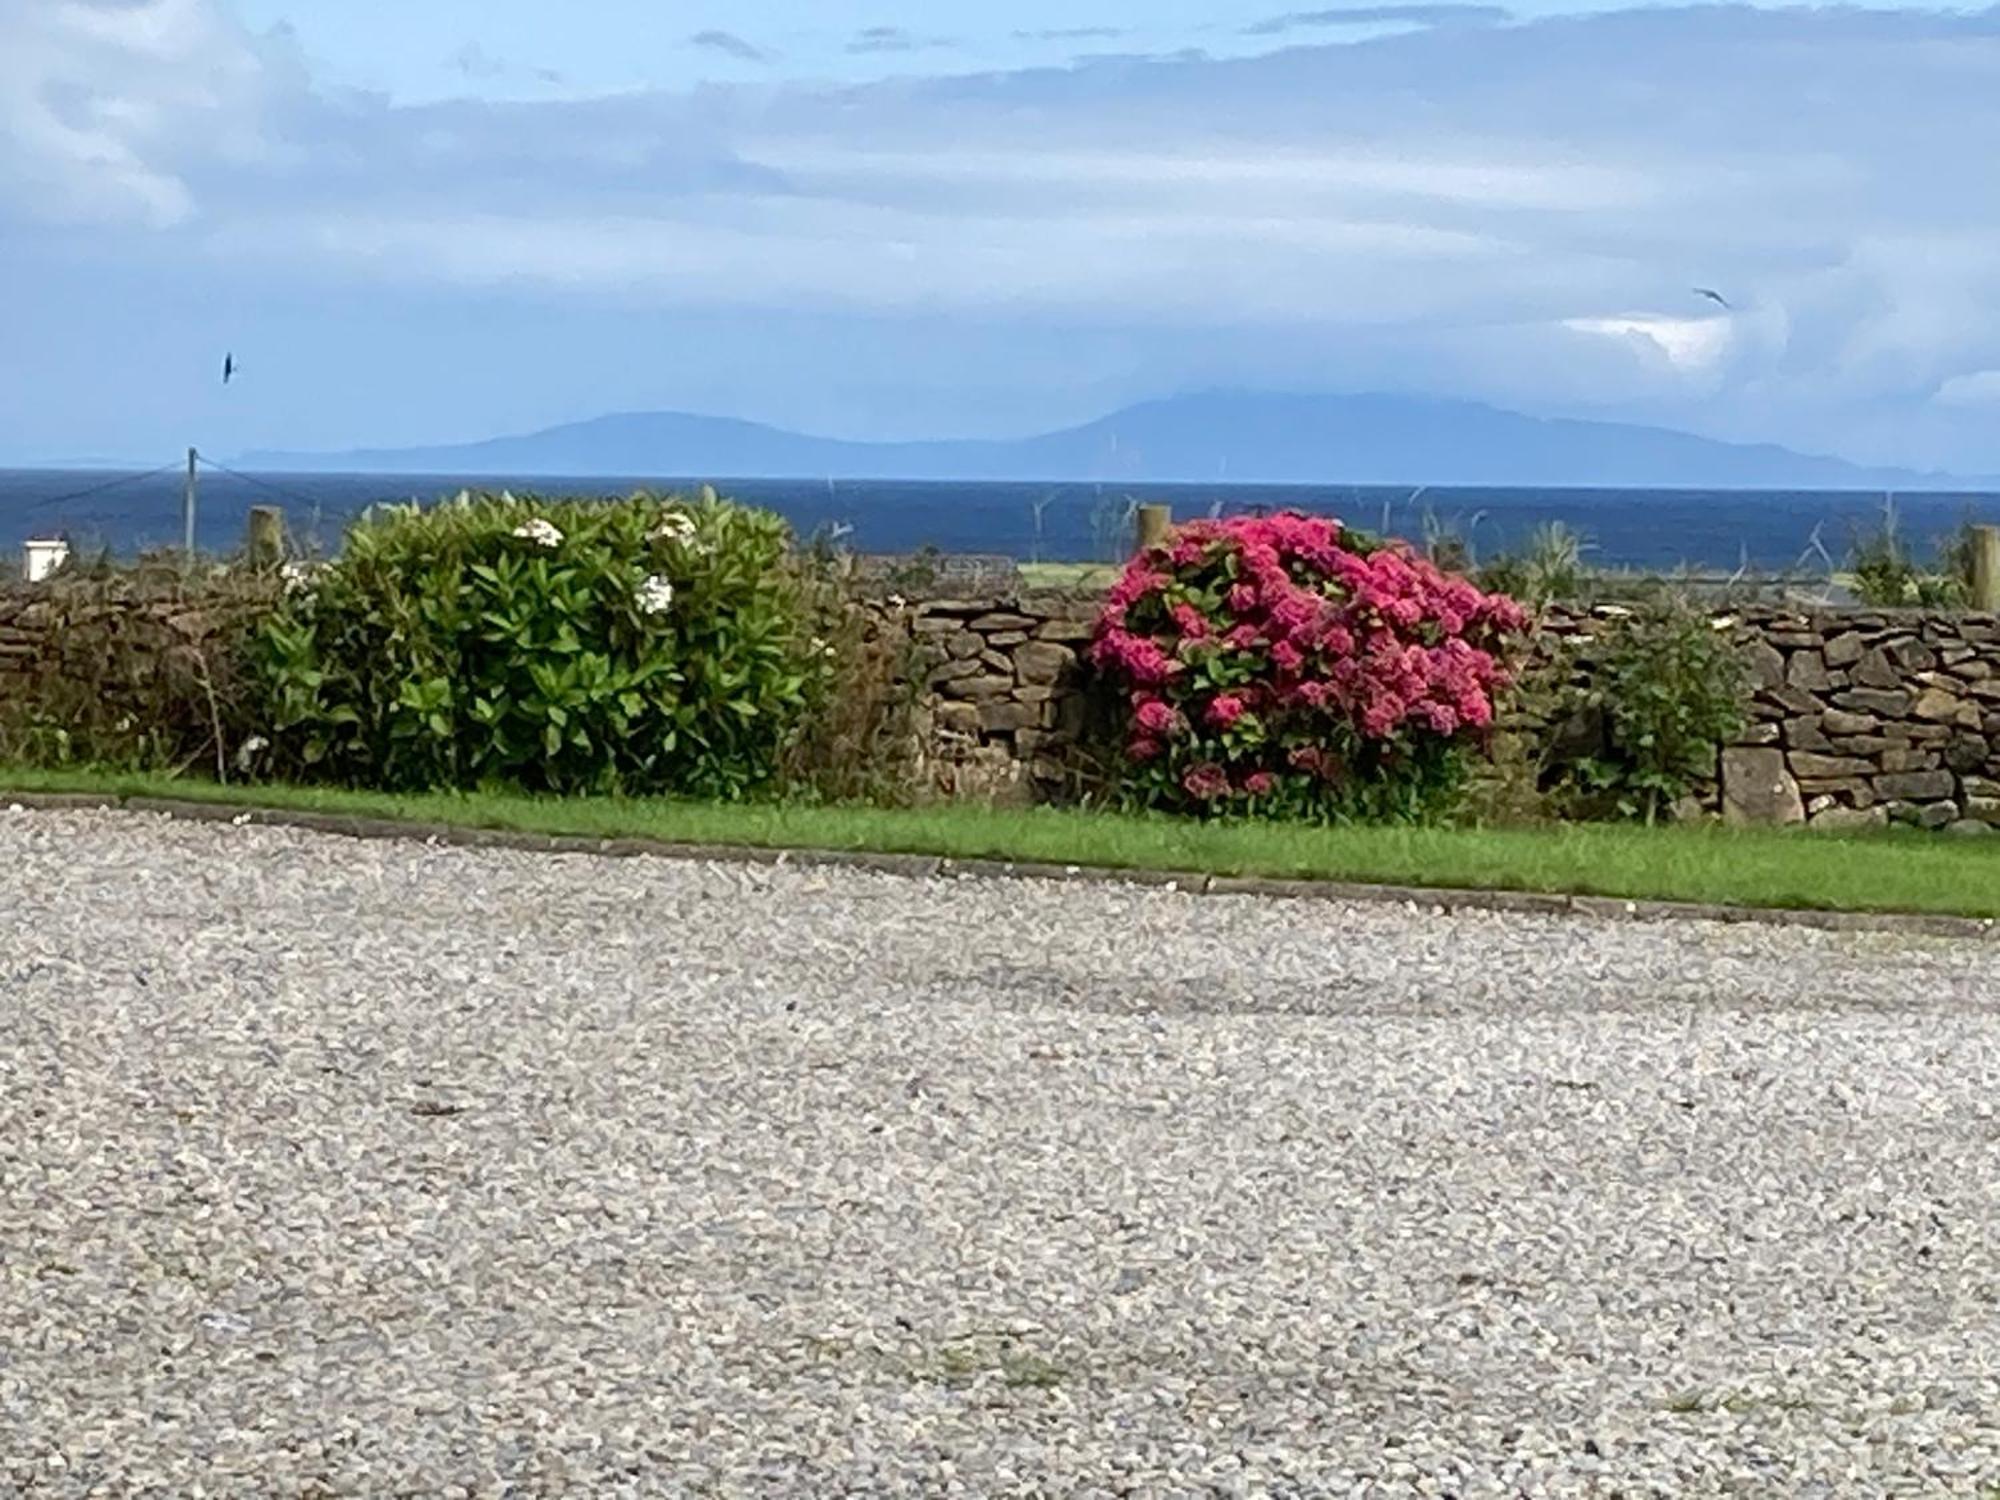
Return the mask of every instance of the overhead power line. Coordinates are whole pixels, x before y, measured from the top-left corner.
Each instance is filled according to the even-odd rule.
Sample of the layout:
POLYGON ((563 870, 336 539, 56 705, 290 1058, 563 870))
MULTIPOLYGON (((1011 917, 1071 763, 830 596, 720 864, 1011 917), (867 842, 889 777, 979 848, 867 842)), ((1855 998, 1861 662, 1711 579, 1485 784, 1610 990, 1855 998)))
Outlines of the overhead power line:
POLYGON ((161 476, 175 471, 180 465, 171 463, 148 471, 123 475, 76 490, 45 497, 27 502, 20 508, 24 511, 33 511, 93 496, 121 486, 161 476))
POLYGON ((235 469, 203 454, 198 454, 199 462, 208 467, 279 496, 307 506, 317 506, 320 501, 300 491, 283 486, 235 469))

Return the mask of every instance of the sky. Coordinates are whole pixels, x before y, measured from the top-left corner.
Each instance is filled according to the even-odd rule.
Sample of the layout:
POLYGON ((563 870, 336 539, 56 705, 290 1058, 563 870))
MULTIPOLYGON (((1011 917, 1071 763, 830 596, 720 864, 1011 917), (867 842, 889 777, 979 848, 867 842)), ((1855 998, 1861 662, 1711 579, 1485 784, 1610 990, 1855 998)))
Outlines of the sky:
POLYGON ((1914 468, 2000 472, 2000 10, 1399 4, 1287 10, 1284 0, 813 0, 101 0, 0 0, 0 462, 162 462, 192 442, 213 453, 457 442, 625 409, 697 410, 855 438, 1005 436, 1069 425, 1139 399, 1216 387, 1445 394, 1542 414, 1638 421, 1914 468))

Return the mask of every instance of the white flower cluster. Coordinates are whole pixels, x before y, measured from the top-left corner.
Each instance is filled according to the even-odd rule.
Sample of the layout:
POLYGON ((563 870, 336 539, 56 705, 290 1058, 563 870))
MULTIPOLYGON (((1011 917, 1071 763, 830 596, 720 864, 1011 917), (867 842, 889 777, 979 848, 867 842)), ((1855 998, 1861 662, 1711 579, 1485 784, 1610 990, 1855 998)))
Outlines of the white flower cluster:
POLYGON ((563 540, 563 534, 554 524, 544 518, 537 517, 519 526, 512 533, 515 537, 531 541, 542 547, 552 549, 560 546, 563 540))
POLYGON ((667 512, 648 535, 650 540, 664 540, 679 544, 691 542, 696 532, 692 519, 683 512, 667 512))
POLYGON ((648 534, 648 540, 658 542, 663 541, 682 549, 691 556, 705 557, 713 553, 712 545, 697 539, 695 522, 684 512, 667 512, 648 534))
POLYGON ((663 613, 671 607, 674 595, 673 586, 669 580, 659 575, 651 575, 644 580, 636 595, 637 606, 643 614, 652 615, 663 613))
POLYGON ((311 587, 313 579, 313 569, 306 563, 294 560, 285 562, 280 566, 280 576, 287 594, 296 594, 306 591, 311 587))

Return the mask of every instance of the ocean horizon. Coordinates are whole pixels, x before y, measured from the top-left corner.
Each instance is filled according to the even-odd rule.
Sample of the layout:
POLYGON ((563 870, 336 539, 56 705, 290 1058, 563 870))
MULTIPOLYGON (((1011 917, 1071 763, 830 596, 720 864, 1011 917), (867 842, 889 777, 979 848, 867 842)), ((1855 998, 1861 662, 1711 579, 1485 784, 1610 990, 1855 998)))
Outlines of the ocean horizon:
MULTIPOLYGON (((707 482, 723 495, 778 511, 801 536, 840 527, 842 545, 867 553, 909 553, 925 548, 1054 562, 1115 561, 1128 551, 1133 505, 1166 502, 1177 519, 1289 508, 1336 516, 1357 527, 1418 540, 1438 528, 1464 537, 1479 560, 1519 549, 1538 525, 1560 521, 1584 538, 1592 565, 1638 569, 1825 573, 1844 559, 1856 535, 1882 523, 1885 505, 1893 505, 1902 537, 1921 556, 1966 521, 2000 524, 2000 493, 1970 490, 1879 490, 1607 488, 1304 484, 718 478, 648 475, 261 473, 203 469, 198 489, 197 545, 223 553, 239 547, 250 506, 279 505, 295 543, 310 551, 333 552, 347 523, 372 503, 441 500, 466 487, 563 496, 690 491, 707 482)), ((126 554, 179 543, 182 478, 176 471, 139 476, 108 469, 0 469, 0 543, 12 555, 30 535, 63 534, 78 551, 126 554)))

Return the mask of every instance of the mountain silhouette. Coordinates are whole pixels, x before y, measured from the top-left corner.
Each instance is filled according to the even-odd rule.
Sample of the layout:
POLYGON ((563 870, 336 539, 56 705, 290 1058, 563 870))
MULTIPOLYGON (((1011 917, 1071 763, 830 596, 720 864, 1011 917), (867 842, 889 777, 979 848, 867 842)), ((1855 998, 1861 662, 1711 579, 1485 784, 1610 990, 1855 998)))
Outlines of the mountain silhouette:
POLYGON ((252 453, 240 460, 268 470, 530 475, 652 475, 675 479, 782 478, 1396 484, 1433 485, 1834 489, 1954 487, 1949 477, 1866 467, 1768 444, 1727 443, 1646 425, 1531 416, 1471 401, 1383 394, 1323 395, 1214 392, 1146 401, 1076 427, 1016 440, 947 440, 871 443, 808 436, 748 421, 671 412, 618 413, 519 435, 462 444, 328 453, 252 453))

